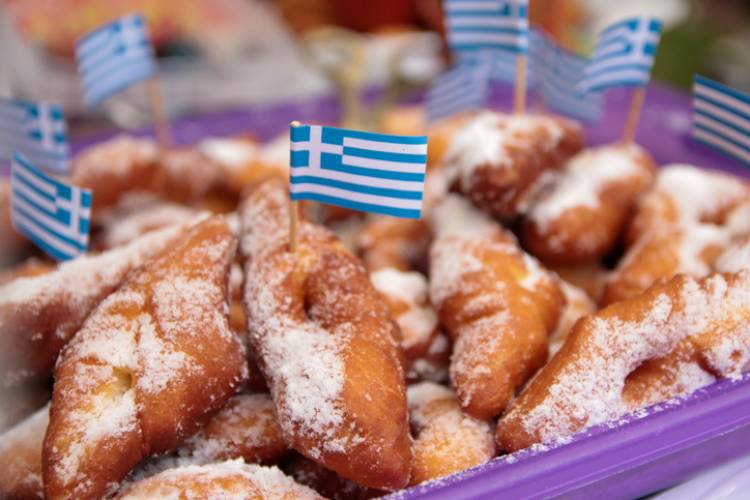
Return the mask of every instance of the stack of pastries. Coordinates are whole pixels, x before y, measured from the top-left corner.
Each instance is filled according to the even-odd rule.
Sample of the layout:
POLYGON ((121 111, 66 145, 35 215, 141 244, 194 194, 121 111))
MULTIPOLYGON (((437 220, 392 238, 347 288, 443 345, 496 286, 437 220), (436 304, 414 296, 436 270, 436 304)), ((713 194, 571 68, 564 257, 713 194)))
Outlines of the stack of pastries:
MULTIPOLYGON (((432 139, 422 221, 338 212, 327 228, 319 210, 302 212, 294 252, 289 244, 286 138, 264 147, 248 139, 210 139, 193 148, 162 152, 151 140, 122 137, 93 147, 74 160, 71 180, 95 191, 91 253, 58 265, 35 256, 6 268, 0 276, 0 399, 0 498, 371 498, 467 469, 535 444, 564 439, 588 427, 665 400, 682 396, 724 377, 739 377, 750 363, 750 182, 726 174, 683 164, 657 168, 648 152, 633 143, 585 148, 580 125, 560 117, 481 112, 440 123, 432 139)), ((2 244, 7 256, 30 252, 4 222, 2 244)), ((7 220, 8 201, 1 197, 0 222, 7 220)))

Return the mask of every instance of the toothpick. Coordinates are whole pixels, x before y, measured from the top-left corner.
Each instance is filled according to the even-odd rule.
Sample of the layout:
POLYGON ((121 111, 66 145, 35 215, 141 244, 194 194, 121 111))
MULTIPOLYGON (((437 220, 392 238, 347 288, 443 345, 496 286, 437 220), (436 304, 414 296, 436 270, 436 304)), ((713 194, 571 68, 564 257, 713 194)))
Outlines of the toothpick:
POLYGON ((516 73, 514 95, 514 113, 521 114, 525 112, 526 91, 526 82, 527 56, 522 54, 516 57, 516 73))
POLYGON ((623 142, 628 143, 634 142, 635 135, 641 111, 645 98, 645 87, 638 87, 633 91, 629 111, 626 120, 622 138, 623 142))
POLYGON ((165 149, 171 147, 173 143, 167 118, 165 112, 161 92, 160 83, 157 75, 146 82, 150 110, 152 117, 153 124, 157 140, 161 148, 165 149))
MULTIPOLYGON (((298 202, 291 199, 290 196, 289 213, 289 248, 292 253, 295 253, 297 249, 297 231, 299 212, 298 202)), ((298 127, 302 124, 297 120, 291 122, 291 127, 298 127)))

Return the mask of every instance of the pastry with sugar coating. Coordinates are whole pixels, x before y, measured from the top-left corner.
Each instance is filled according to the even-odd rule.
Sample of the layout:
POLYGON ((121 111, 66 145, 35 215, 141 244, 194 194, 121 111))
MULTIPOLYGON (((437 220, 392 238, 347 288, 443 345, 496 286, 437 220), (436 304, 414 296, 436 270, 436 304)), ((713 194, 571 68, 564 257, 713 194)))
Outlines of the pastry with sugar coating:
POLYGON ((49 418, 49 404, 34 413, 8 430, 0 436, 0 498, 11 500, 18 499, 44 499, 44 494, 42 484, 42 445, 49 418))
POLYGON ((655 284, 640 295, 611 305, 578 321, 560 350, 526 387, 498 423, 496 437, 501 449, 511 452, 542 442, 567 436, 588 427, 620 416, 630 411, 661 400, 681 395, 713 381, 714 377, 731 377, 739 375, 750 359, 750 272, 742 271, 735 274, 713 274, 700 280, 683 275, 655 284))
POLYGON ((424 382, 409 386, 407 391, 412 429, 415 435, 414 446, 414 459, 410 483, 414 485, 426 481, 446 476, 487 462, 496 455, 496 448, 490 423, 464 414, 454 392, 446 387, 430 382, 424 382))
POLYGON ((451 189, 462 194, 478 207, 496 217, 508 219, 524 212, 537 186, 541 174, 559 169, 565 160, 582 149, 583 143, 582 128, 576 123, 566 119, 542 115, 509 115, 491 112, 484 112, 475 116, 456 133, 442 162, 451 189))
POLYGON ((189 465, 166 470, 148 478, 127 485, 115 498, 119 500, 147 500, 157 498, 229 498, 241 500, 269 499, 290 500, 316 500, 323 499, 312 490, 299 484, 275 467, 244 464, 240 459, 207 465, 189 465))
POLYGON ((655 176, 656 166, 646 151, 634 144, 616 144, 585 150, 570 158, 563 166, 557 175, 552 175, 547 185, 541 188, 525 215, 521 240, 530 252, 545 263, 574 264, 598 261, 614 248, 639 196, 649 188, 655 176))
POLYGON ((626 237, 627 251, 606 281, 601 302, 607 304, 635 296, 660 279, 683 273, 696 277, 704 276, 711 272, 715 260, 737 236, 750 232, 750 183, 731 175, 684 165, 671 165, 662 169, 653 188, 640 202, 626 237))
POLYGON ((352 481, 348 480, 325 468, 319 464, 298 454, 285 468, 285 472, 291 476, 299 483, 311 488, 324 497, 333 500, 364 500, 384 496, 388 492, 362 486, 352 481))
POLYGON ((593 313, 597 310, 596 303, 588 296, 584 290, 561 279, 559 283, 565 299, 565 306, 562 312, 556 328, 550 337, 549 352, 550 358, 561 348, 570 331, 578 320, 583 317, 593 313))
POLYGON ((55 368, 55 379, 49 425, 44 443, 43 470, 45 496, 51 499, 76 498, 100 498, 113 492, 121 481, 140 460, 150 455, 172 450, 201 428, 215 412, 222 408, 241 385, 246 375, 245 353, 242 344, 229 326, 227 287, 229 271, 236 249, 236 239, 222 217, 212 217, 198 224, 136 272, 130 274, 120 288, 101 302, 61 353, 55 368))
POLYGON ((245 301, 251 345, 267 381, 285 437, 297 451, 345 477, 365 486, 388 490, 401 489, 408 481, 412 455, 408 427, 404 378, 398 328, 391 318, 389 308, 372 285, 362 264, 329 231, 302 218, 297 231, 297 250, 293 253, 289 250, 288 230, 288 192, 284 181, 268 180, 250 192, 241 205, 242 238, 241 249, 245 262, 245 301))
POLYGON ((164 201, 155 200, 136 207, 116 211, 107 217, 100 232, 96 235, 92 246, 98 249, 109 249, 124 245, 148 232, 175 225, 184 224, 196 218, 200 212, 184 205, 164 201))
POLYGON ((513 236, 458 195, 449 195, 434 210, 431 221, 436 235, 430 254, 430 296, 443 326, 454 340, 450 371, 452 384, 465 411, 479 419, 489 419, 501 413, 516 392, 546 361, 549 336, 556 326, 565 301, 557 278, 542 268, 537 261, 522 251, 513 236))
POLYGON ((0 286, 0 385, 12 386, 31 379, 44 379, 50 376, 59 351, 77 331, 92 309, 116 288, 130 271, 142 265, 154 255, 170 245, 187 230, 188 224, 167 228, 144 235, 121 247, 98 254, 87 254, 58 265, 56 269, 30 276, 21 276, 0 286))

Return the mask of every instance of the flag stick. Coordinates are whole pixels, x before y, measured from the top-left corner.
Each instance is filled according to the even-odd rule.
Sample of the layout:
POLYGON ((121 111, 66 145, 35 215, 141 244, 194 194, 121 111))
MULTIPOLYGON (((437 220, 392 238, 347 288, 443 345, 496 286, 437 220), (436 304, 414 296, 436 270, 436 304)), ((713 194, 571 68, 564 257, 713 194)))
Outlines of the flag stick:
POLYGON ((516 74, 514 96, 514 112, 518 114, 525 112, 526 88, 526 79, 527 59, 527 55, 519 55, 516 59, 516 74))
MULTIPOLYGON (((295 253, 297 249, 297 231, 299 212, 298 202, 290 199, 289 214, 289 248, 292 253, 295 253)), ((300 122, 295 120, 291 122, 291 127, 300 127, 300 122)))
POLYGON ((645 97, 645 87, 642 86, 635 89, 632 94, 630 106, 623 133, 622 140, 626 143, 632 143, 634 140, 637 127, 641 111, 645 97))
POLYGON ((150 110, 154 128, 159 145, 163 148, 167 148, 172 147, 173 143, 169 126, 164 109, 159 79, 156 76, 147 81, 147 90, 150 110))

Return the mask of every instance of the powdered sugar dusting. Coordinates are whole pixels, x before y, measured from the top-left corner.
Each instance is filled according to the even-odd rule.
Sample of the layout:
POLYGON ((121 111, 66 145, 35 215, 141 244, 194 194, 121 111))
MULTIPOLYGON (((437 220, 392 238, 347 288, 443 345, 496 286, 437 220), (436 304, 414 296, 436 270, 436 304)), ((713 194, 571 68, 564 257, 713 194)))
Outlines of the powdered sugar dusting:
POLYGON ((449 194, 438 203, 430 215, 432 229, 437 237, 450 235, 461 236, 485 237, 493 234, 497 231, 495 222, 484 213, 473 207, 469 201, 457 194, 449 194))

